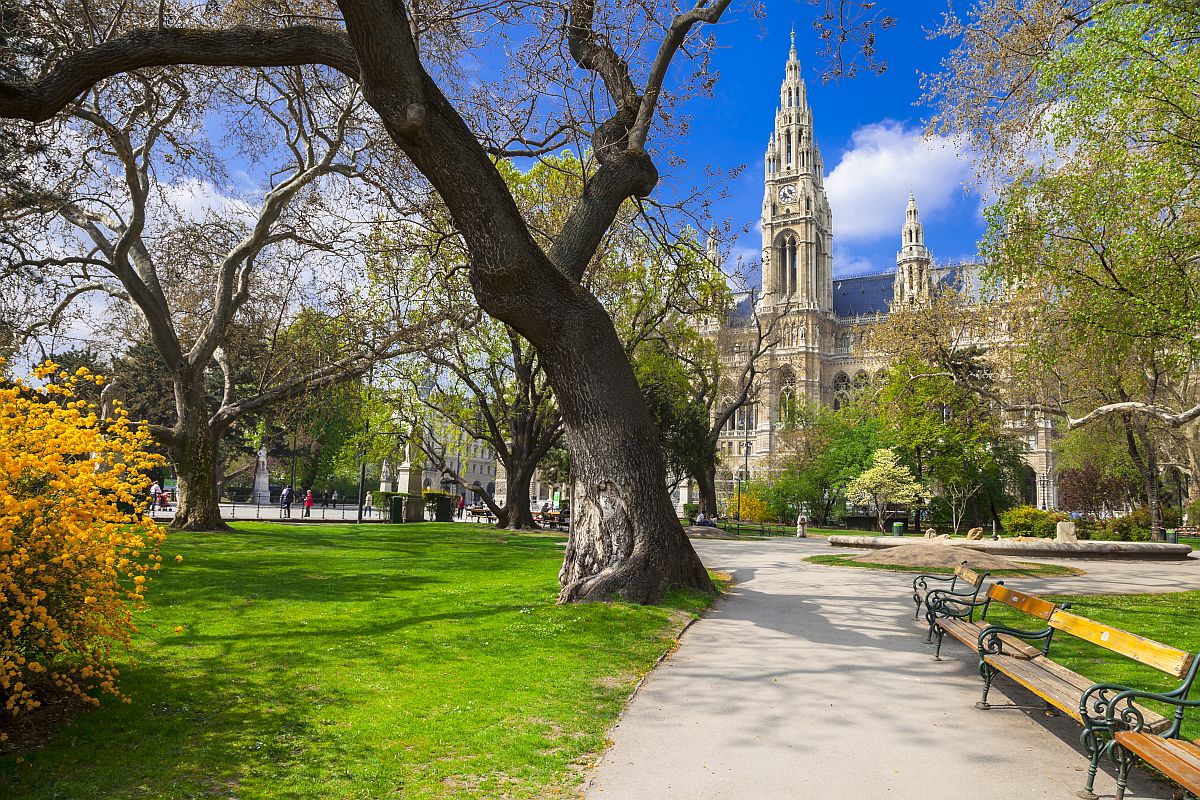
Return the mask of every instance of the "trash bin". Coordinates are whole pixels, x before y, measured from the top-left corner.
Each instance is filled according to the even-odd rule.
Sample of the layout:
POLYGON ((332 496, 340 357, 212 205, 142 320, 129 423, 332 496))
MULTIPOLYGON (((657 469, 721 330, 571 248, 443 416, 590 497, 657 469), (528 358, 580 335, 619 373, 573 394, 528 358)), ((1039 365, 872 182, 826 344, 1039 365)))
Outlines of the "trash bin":
POLYGON ((449 522, 453 520, 453 515, 457 500, 457 496, 437 496, 435 499, 435 521, 440 522, 449 522))
POLYGON ((903 522, 897 521, 892 523, 892 527, 891 531, 893 536, 902 536, 904 532, 904 528, 905 526, 903 522))
POLYGON ((405 504, 408 496, 401 494, 396 494, 389 497, 389 522, 394 523, 401 523, 405 521, 405 504))
POLYGON ((1177 530, 1173 529, 1167 529, 1165 532, 1166 543, 1171 544, 1178 544, 1178 534, 1177 530))

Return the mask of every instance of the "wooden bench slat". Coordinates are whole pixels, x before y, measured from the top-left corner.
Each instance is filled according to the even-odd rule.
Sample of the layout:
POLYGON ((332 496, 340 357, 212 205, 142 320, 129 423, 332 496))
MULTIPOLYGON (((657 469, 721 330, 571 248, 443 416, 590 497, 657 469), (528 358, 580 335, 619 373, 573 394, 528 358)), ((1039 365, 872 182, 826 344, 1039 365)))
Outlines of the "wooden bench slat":
POLYGON ((1015 591, 1002 584, 993 584, 988 588, 987 595, 991 600, 1005 604, 1030 615, 1048 621, 1058 607, 1050 602, 1023 592, 1015 591))
POLYGON ((1115 738, 1118 743, 1159 770, 1180 785, 1192 792, 1200 792, 1200 746, 1186 741, 1174 739, 1164 739, 1151 734, 1126 732, 1120 731, 1115 734, 1115 738))
MULTIPOLYGON (((1058 663, 1039 654, 1036 659, 1028 660, 1008 655, 988 656, 985 660, 999 671, 1016 681, 1035 694, 1051 703, 1078 721, 1082 721, 1078 706, 1082 693, 1095 684, 1093 680, 1069 670, 1058 663)), ((1161 732, 1170 726, 1170 719, 1141 704, 1135 704, 1143 716, 1145 729, 1154 732, 1161 732)))
POLYGON ((987 663, 1023 686, 1034 694, 1078 721, 1083 722, 1078 706, 1081 693, 1077 686, 1064 680, 1058 675, 1042 668, 1039 661, 1023 659, 1005 655, 989 655, 984 659, 987 663))
MULTIPOLYGON (((979 634, 991 624, 985 621, 971 622, 954 618, 937 618, 935 623, 956 639, 973 649, 977 647, 979 634)), ((1018 657, 1029 659, 1042 656, 1041 650, 1018 638, 1010 635, 1004 634, 999 637, 1004 643, 1006 648, 1010 650, 1018 657)))
POLYGON ((972 648, 976 647, 979 633, 982 629, 978 623, 970 622, 954 618, 939 618, 935 620, 935 624, 960 641, 972 648))
POLYGON ((1127 632, 1066 611, 1058 610, 1050 618, 1049 623, 1051 627, 1110 650, 1169 674, 1177 678, 1183 678, 1191 665, 1193 654, 1127 632))
POLYGON ((979 586, 986 576, 966 566, 966 561, 964 563, 955 568, 955 573, 963 580, 971 586, 979 586))

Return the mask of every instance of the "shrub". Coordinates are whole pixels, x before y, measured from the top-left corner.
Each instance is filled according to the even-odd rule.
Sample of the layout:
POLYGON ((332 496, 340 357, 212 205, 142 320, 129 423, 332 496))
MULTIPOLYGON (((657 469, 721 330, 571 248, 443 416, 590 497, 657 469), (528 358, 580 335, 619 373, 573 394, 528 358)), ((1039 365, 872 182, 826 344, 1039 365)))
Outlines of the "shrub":
MULTIPOLYGON (((760 522, 770 521, 771 517, 767 502, 754 491, 752 487, 743 487, 740 497, 740 518, 745 521, 760 522)), ((726 517, 732 519, 739 513, 739 497, 736 491, 728 496, 726 503, 726 517)))
POLYGON ((684 503, 682 506, 682 510, 685 517, 690 523, 694 522, 698 515, 700 507, 698 503, 684 503))
POLYGON ((104 382, 82 368, 72 376, 47 363, 35 373, 48 384, 39 390, 20 380, 0 385, 0 700, 12 717, 38 707, 47 693, 60 692, 97 705, 94 689, 120 697, 113 660, 114 648, 127 647, 134 631, 132 611, 143 606, 147 573, 159 567, 157 549, 165 535, 142 514, 149 471, 163 460, 147 452, 151 442, 147 427, 132 425, 125 410, 117 406, 110 418, 101 420, 93 403, 77 398, 77 387, 104 382))
POLYGON ((1001 524, 1007 534, 1017 536, 1042 537, 1055 537, 1057 522, 1068 519, 1066 514, 1041 510, 1033 506, 1025 505, 1014 507, 1000 513, 1001 524))
MULTIPOLYGON (((1148 506, 1140 506, 1124 516, 1095 521, 1090 532, 1090 538, 1098 540, 1117 541, 1151 541, 1150 512, 1148 506)), ((1177 508, 1163 508, 1164 527, 1177 527, 1180 516, 1177 508)))

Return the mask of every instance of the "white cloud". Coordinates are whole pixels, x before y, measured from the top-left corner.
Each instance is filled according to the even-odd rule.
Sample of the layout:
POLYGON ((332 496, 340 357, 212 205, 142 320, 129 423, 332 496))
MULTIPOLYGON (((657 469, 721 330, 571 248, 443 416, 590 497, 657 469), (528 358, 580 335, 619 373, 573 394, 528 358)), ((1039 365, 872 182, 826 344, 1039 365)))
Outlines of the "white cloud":
POLYGON ((951 140, 941 137, 926 139, 919 130, 890 119, 860 127, 853 133, 850 147, 826 178, 826 188, 833 214, 834 242, 867 242, 894 235, 898 243, 909 191, 915 194, 922 215, 934 214, 950 206, 961 193, 964 182, 972 173, 972 165, 951 140))
POLYGON ((257 210, 241 199, 224 194, 212 182, 191 177, 184 177, 172 183, 159 186, 163 199, 187 220, 200 222, 210 215, 239 218, 247 224, 253 224, 257 210))

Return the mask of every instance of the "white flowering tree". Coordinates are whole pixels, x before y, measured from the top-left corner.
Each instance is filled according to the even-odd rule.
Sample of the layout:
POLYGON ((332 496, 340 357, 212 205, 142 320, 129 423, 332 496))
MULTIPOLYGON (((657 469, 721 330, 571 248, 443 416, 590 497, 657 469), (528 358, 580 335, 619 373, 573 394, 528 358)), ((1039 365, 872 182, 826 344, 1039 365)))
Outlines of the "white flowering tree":
POLYGON ((921 500, 925 494, 924 488, 907 467, 900 463, 897 455, 892 448, 882 448, 873 453, 872 466, 850 481, 847 487, 847 498, 853 503, 875 506, 878 528, 882 531, 886 509, 889 504, 910 505, 921 500))

